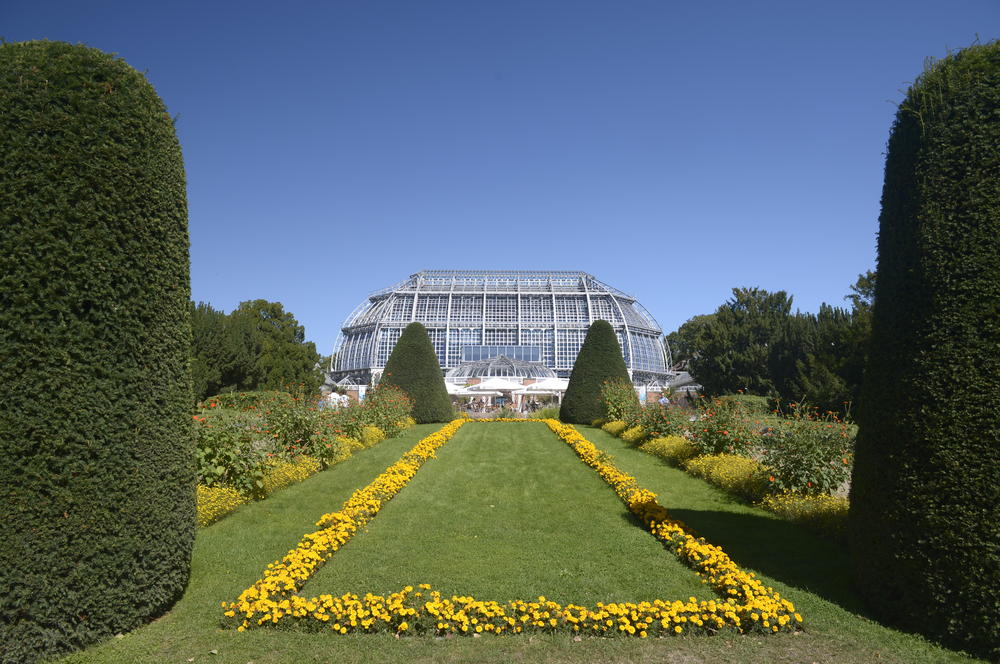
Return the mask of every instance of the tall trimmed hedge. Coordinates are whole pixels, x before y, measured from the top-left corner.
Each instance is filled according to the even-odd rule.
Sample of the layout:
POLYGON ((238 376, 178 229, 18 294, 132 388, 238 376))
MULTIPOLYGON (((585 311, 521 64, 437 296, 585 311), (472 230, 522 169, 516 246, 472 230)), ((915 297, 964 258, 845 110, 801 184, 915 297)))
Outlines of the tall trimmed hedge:
POLYGON ((851 494, 850 532, 858 586, 872 608, 886 621, 980 655, 1000 660, 1000 495, 1000 118, 1000 42, 963 50, 929 67, 909 91, 896 116, 888 145, 878 243, 878 272, 873 313, 872 344, 867 365, 851 494))
POLYGON ((596 419, 606 417, 606 409, 601 398, 601 389, 604 382, 611 381, 631 383, 617 336, 611 324, 604 320, 597 320, 591 324, 580 351, 575 361, 567 389, 560 408, 560 419, 566 423, 589 424, 596 419))
POLYGON ((438 358, 425 327, 420 322, 412 322, 404 329, 385 366, 379 383, 395 385, 404 391, 414 403, 411 417, 418 423, 448 422, 453 418, 453 410, 450 397, 447 392, 438 358))
POLYGON ((122 60, 93 49, 55 41, 0 44, 0 406, 0 661, 20 663, 51 656, 130 629, 165 611, 180 596, 188 579, 195 527, 195 495, 188 359, 190 345, 188 236, 184 169, 173 122, 150 83, 122 60))

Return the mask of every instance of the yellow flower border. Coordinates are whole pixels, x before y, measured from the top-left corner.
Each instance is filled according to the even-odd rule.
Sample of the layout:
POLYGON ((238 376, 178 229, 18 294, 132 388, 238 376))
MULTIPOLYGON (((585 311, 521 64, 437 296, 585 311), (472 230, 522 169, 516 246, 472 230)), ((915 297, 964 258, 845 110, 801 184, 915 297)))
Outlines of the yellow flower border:
POLYGON ((325 514, 316 524, 324 529, 306 535, 282 560, 268 565, 262 578, 241 593, 236 602, 222 602, 225 625, 243 629, 299 619, 342 633, 382 631, 428 633, 517 633, 531 631, 635 635, 640 637, 695 633, 714 633, 728 628, 741 632, 769 633, 794 630, 802 620, 792 603, 737 566, 721 549, 691 534, 656 502, 656 494, 639 486, 635 478, 616 468, 601 451, 571 426, 552 420, 484 420, 485 421, 543 422, 606 480, 628 507, 670 551, 707 581, 721 599, 627 603, 598 603, 595 608, 559 604, 543 597, 531 602, 517 600, 501 603, 458 596, 444 598, 426 583, 384 596, 347 594, 337 597, 327 594, 309 598, 296 594, 310 576, 378 512, 467 420, 455 420, 420 441, 366 487, 355 492, 338 512, 325 514))

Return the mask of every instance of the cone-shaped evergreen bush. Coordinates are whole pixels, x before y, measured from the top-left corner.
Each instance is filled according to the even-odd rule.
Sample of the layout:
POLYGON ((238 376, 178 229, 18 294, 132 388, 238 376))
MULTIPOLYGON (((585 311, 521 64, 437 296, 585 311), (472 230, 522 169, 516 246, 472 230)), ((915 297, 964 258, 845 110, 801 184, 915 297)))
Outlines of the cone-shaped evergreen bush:
POLYGON ((404 329, 386 364, 380 382, 397 386, 405 392, 413 402, 412 418, 418 423, 446 422, 452 420, 453 412, 451 401, 446 389, 440 364, 426 329, 420 322, 413 322, 404 329))
POLYGON ((120 59, 93 49, 56 42, 0 44, 0 458, 0 661, 21 663, 49 657, 135 627, 166 610, 181 594, 188 580, 195 526, 193 453, 188 356, 190 346, 188 237, 184 169, 172 120, 149 82, 120 59))
POLYGON ((888 145, 880 224, 872 338, 859 415, 860 426, 851 492, 850 535, 859 589, 881 619, 988 658, 1000 659, 1000 494, 1000 189, 1000 42, 963 50, 929 67, 909 91, 896 116, 888 145))
POLYGON ((606 418, 607 412, 601 398, 602 383, 617 381, 631 383, 617 336, 611 324, 604 320, 597 320, 591 325, 574 365, 560 411, 560 419, 565 423, 590 424, 593 420, 606 418))

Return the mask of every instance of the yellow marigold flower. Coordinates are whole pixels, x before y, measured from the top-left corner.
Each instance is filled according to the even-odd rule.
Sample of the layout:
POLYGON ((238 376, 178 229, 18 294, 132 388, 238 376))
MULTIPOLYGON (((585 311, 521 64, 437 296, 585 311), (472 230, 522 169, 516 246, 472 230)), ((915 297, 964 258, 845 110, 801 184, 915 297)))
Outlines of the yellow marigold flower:
MULTIPOLYGON (((514 632, 522 632, 524 623, 546 629, 559 627, 560 621, 578 632, 581 621, 595 631, 615 626, 610 616, 619 616, 619 630, 644 637, 655 619, 666 629, 672 622, 721 627, 727 624, 740 627, 739 613, 754 608, 754 621, 759 610, 767 628, 769 619, 783 625, 790 621, 795 607, 735 565, 720 549, 693 537, 657 503, 655 494, 638 486, 635 478, 620 471, 572 427, 550 420, 545 423, 606 481, 653 534, 698 572, 726 600, 701 602, 690 596, 687 603, 663 601, 599 605, 595 611, 572 605, 562 607, 540 595, 537 602, 513 601, 505 605, 457 596, 445 601, 438 592, 431 592, 427 601, 409 605, 412 585, 384 598, 367 593, 362 601, 353 594, 334 599, 329 595, 308 599, 294 594, 316 569, 380 511, 384 503, 408 483, 425 460, 434 456, 434 451, 454 434, 464 422, 454 421, 423 440, 364 489, 357 490, 338 512, 327 514, 317 524, 322 530, 305 536, 298 546, 281 560, 268 566, 263 578, 241 594, 239 610, 248 618, 258 617, 257 624, 278 622, 279 618, 318 617, 328 606, 336 618, 335 631, 347 633, 343 620, 367 630, 379 619, 388 622, 405 617, 398 630, 406 630, 426 616, 433 616, 439 630, 453 630, 450 620, 459 622, 456 628, 467 634, 470 624, 475 625, 475 632, 490 631, 500 634, 507 625, 495 626, 488 618, 494 618, 515 627, 514 632)), ((223 608, 231 612, 236 606, 223 603, 223 608)), ((421 590, 431 590, 428 584, 418 585, 421 590)), ((678 623, 674 633, 684 632, 678 623)), ((331 620, 326 613, 320 619, 331 620)))

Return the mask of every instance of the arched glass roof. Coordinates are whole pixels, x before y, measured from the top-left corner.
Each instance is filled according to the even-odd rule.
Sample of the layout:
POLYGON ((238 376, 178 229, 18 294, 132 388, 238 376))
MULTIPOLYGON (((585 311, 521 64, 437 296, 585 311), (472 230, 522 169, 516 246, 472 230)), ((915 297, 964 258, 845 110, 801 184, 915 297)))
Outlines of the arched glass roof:
POLYGON ((649 312, 633 297, 598 280, 587 272, 559 271, 426 270, 412 275, 402 282, 370 294, 347 318, 334 350, 335 360, 331 367, 335 380, 347 374, 376 379, 405 326, 416 320, 425 325, 443 370, 453 369, 464 362, 483 360, 502 355, 516 360, 540 362, 561 377, 568 377, 591 322, 600 319, 608 321, 617 333, 626 365, 638 383, 668 376, 661 328, 649 312))
POLYGON ((532 362, 514 359, 503 356, 497 356, 490 359, 466 362, 447 371, 446 378, 452 381, 458 382, 463 379, 482 377, 503 377, 525 379, 534 379, 553 378, 558 376, 555 371, 538 362, 532 362))

